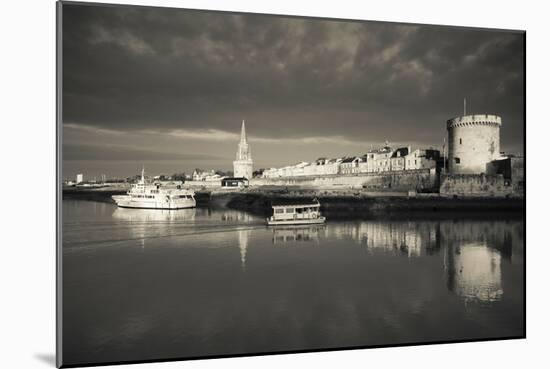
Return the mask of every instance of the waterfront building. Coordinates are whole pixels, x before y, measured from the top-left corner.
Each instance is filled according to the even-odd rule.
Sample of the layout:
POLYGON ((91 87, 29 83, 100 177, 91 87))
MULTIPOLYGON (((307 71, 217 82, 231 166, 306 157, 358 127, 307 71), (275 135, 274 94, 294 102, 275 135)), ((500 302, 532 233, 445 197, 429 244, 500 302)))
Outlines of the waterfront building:
POLYGON ((333 175, 338 174, 340 166, 340 165, 343 160, 342 158, 334 158, 332 159, 325 159, 323 163, 324 164, 317 164, 316 169, 317 175, 333 175))
POLYGON ((83 174, 77 174, 76 177, 76 184, 81 184, 79 183, 83 182, 84 178, 83 180, 83 174))
POLYGON ((438 150, 430 149, 417 149, 410 152, 405 158, 405 170, 430 169, 437 167, 437 163, 440 158, 440 153, 438 150))
POLYGON ((221 186, 224 187, 248 187, 249 185, 249 181, 247 178, 239 177, 226 177, 221 180, 221 186))
POLYGON ((524 168, 524 158, 522 157, 511 155, 502 155, 504 156, 487 164, 486 171, 488 175, 502 175, 505 186, 512 186, 516 191, 523 192, 525 187, 524 168))
POLYGON ((480 115, 465 115, 454 118, 447 121, 448 140, 448 165, 450 174, 475 174, 486 173, 487 163, 500 158, 500 128, 502 124, 501 116, 482 114, 480 115))
POLYGON ((292 165, 291 165, 280 168, 270 168, 265 170, 262 174, 262 178, 279 178, 284 177, 307 176, 312 176, 333 175, 339 173, 341 162, 344 160, 340 158, 333 159, 321 158, 312 163, 302 162, 292 165))
POLYGON ((405 170, 406 166, 406 157, 410 151, 410 147, 405 147, 403 148, 399 148, 393 152, 391 157, 390 160, 390 170, 393 171, 401 171, 405 170))
POLYGON ((355 174, 360 172, 360 168, 359 164, 363 161, 363 158, 358 156, 353 156, 351 157, 347 157, 342 160, 340 164, 340 173, 343 174, 355 174))
POLYGON ((367 158, 367 171, 368 173, 389 171, 391 167, 390 164, 390 159, 393 153, 393 149, 389 145, 387 141, 382 148, 371 150, 366 154, 367 158))
POLYGON ((234 177, 243 177, 251 180, 253 173, 253 162, 252 158, 251 149, 247 141, 246 131, 245 124, 245 120, 242 121, 241 134, 240 141, 238 145, 238 149, 236 155, 236 159, 233 163, 234 173, 234 177))
POLYGON ((198 169, 195 169, 192 176, 192 180, 195 181, 219 181, 223 178, 220 175, 216 174, 214 170, 210 170, 206 171, 198 169))
POLYGON ((368 153, 361 156, 351 156, 340 158, 328 158, 322 157, 310 163, 303 162, 279 168, 270 168, 265 170, 262 174, 262 178, 277 178, 307 176, 346 175, 350 175, 366 173, 384 173, 386 172, 436 168, 440 159, 440 151, 432 149, 417 149, 412 152, 410 147, 402 147, 397 149, 393 149, 386 143, 383 147, 371 150, 368 153))

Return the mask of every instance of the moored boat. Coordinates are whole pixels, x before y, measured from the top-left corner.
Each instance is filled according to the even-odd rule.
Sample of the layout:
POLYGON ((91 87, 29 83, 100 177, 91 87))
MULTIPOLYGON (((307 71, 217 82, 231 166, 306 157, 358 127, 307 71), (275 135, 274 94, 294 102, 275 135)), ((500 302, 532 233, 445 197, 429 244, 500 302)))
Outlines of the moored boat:
POLYGON ((147 183, 144 176, 144 171, 142 170, 141 178, 137 183, 133 185, 126 195, 115 195, 111 197, 119 207, 126 208, 153 209, 165 209, 172 210, 190 208, 194 208, 196 205, 195 195, 194 191, 182 188, 181 184, 175 183, 147 183))
POLYGON ((326 219, 320 212, 320 204, 317 199, 309 200, 305 200, 280 200, 272 203, 273 215, 266 219, 267 225, 296 225, 319 224, 325 223, 326 219))

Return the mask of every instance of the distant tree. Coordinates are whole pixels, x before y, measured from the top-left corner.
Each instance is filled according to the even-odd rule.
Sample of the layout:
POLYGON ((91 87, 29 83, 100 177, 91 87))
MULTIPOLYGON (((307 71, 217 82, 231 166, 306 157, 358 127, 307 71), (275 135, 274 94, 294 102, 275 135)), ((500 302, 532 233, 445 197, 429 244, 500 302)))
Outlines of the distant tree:
POLYGON ((179 173, 175 173, 172 175, 172 179, 176 181, 185 181, 186 177, 186 174, 183 172, 179 173))
POLYGON ((233 176, 233 172, 231 171, 224 171, 219 169, 215 171, 215 174, 226 177, 231 177, 233 176))
POLYGON ((126 179, 128 183, 137 183, 141 177, 140 175, 137 175, 129 177, 126 179))
POLYGON ((259 169, 254 171, 253 173, 253 177, 260 177, 262 175, 265 170, 265 168, 261 168, 259 169))

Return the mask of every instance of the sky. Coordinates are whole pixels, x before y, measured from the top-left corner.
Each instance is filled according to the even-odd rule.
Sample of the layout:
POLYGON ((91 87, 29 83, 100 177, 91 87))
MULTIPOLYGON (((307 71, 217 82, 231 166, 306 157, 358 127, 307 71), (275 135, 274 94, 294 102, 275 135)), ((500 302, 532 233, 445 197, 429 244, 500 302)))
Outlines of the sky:
POLYGON ((255 169, 282 166, 318 158, 359 155, 382 145, 441 148, 446 132, 446 120, 463 114, 463 98, 467 99, 467 114, 496 114, 502 116, 501 151, 522 154, 524 137, 524 36, 519 32, 360 21, 348 21, 147 7, 107 6, 64 3, 62 20, 63 177, 68 178, 82 172, 86 179, 105 174, 109 177, 123 177, 137 174, 143 165, 149 175, 192 172, 194 168, 231 170, 239 139, 241 121, 245 119, 255 169))

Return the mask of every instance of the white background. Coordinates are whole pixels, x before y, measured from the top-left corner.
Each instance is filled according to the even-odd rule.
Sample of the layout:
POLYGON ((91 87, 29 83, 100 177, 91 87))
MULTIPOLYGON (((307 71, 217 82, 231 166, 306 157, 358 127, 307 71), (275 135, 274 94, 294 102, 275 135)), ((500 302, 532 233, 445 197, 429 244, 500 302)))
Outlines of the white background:
MULTIPOLYGON (((53 0, 12 1, 2 3, 1 13, 0 148, 1 152, 0 189, 0 270, 1 274, 0 331, 0 367, 7 368, 53 367, 55 348, 55 65, 55 4, 53 0)), ((547 153, 549 90, 548 72, 550 35, 544 2, 510 1, 375 1, 371 2, 340 0, 331 2, 286 0, 176 1, 134 1, 117 2, 152 5, 330 17, 521 29, 527 29, 527 154, 528 158, 527 291, 527 340, 425 346, 225 359, 134 365, 138 368, 269 368, 313 366, 318 367, 359 367, 462 368, 466 366, 494 368, 543 367, 548 360, 548 286, 550 265, 549 244, 545 230, 550 227, 545 205, 549 203, 546 178, 550 161, 547 153)))

